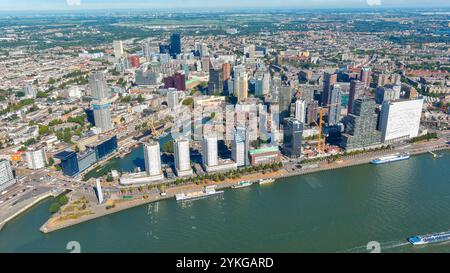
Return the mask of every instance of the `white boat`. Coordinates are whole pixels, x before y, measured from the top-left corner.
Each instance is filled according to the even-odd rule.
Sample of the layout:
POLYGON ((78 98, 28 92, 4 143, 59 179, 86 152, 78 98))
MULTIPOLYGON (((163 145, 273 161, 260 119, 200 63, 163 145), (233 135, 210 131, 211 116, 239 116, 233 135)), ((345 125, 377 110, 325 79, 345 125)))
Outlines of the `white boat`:
POLYGON ((267 179, 261 179, 258 181, 259 185, 269 184, 275 182, 275 179, 271 178, 267 179))
POLYGON ((213 185, 211 186, 206 186, 203 191, 199 191, 184 193, 180 193, 175 195, 176 200, 179 201, 196 200, 208 197, 214 195, 223 193, 223 191, 216 191, 215 187, 217 186, 213 185))
POLYGON ((409 153, 401 153, 403 154, 398 153, 397 154, 383 157, 372 160, 371 163, 376 165, 393 162, 397 161, 406 160, 410 158, 410 157, 409 153))
POLYGON ((233 189, 244 188, 244 187, 248 187, 252 185, 252 183, 248 181, 242 181, 237 184, 232 186, 233 189))

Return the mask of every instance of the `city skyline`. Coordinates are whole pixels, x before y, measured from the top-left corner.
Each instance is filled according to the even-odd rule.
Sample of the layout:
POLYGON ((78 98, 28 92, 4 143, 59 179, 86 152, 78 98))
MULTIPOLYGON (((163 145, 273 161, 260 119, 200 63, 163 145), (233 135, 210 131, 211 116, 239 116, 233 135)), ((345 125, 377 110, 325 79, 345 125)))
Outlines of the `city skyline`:
POLYGON ((382 0, 346 0, 342 1, 334 0, 318 0, 313 2, 301 0, 273 1, 264 0, 260 1, 255 0, 237 1, 232 0, 228 1, 221 0, 212 2, 201 0, 188 0, 190 1, 174 0, 166 1, 158 0, 149 2, 133 0, 124 2, 119 0, 46 0, 37 2, 29 0, 12 1, 10 0, 2 0, 0 3, 0 9, 7 11, 47 11, 104 10, 127 9, 125 10, 140 9, 189 10, 202 8, 207 9, 309 9, 336 9, 357 8, 357 9, 366 8, 446 8, 450 7, 449 1, 439 0, 433 0, 423 3, 423 1, 415 0, 410 1, 402 0, 394 0, 390 1, 382 0))

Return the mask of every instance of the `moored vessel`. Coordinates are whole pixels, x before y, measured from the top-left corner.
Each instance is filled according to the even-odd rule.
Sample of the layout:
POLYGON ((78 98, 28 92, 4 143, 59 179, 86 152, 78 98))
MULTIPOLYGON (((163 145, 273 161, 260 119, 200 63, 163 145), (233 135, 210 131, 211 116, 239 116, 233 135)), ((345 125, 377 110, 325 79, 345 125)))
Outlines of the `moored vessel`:
POLYGON ((398 153, 396 154, 378 158, 371 161, 371 163, 376 165, 393 162, 410 159, 410 157, 409 153, 401 153, 403 154, 398 153))
POLYGON ((261 185, 268 184, 275 182, 275 179, 271 178, 267 179, 261 179, 257 182, 261 185))
POLYGON ((233 189, 235 189, 247 187, 252 185, 252 183, 248 181, 242 181, 237 184, 232 186, 233 189))
POLYGON ((215 186, 216 188, 215 184, 210 186, 206 186, 203 191, 199 191, 184 193, 180 193, 175 195, 176 200, 179 201, 196 200, 208 197, 214 195, 223 193, 223 191, 216 191, 215 186))

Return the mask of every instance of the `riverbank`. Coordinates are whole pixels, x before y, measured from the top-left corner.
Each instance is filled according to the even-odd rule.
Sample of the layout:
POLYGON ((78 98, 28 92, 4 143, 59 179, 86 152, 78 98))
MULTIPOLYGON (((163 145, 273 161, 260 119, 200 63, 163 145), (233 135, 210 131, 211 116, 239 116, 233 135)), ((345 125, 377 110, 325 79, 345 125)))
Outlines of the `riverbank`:
POLYGON ((25 212, 33 207, 42 201, 48 198, 53 197, 53 198, 61 194, 63 192, 59 192, 49 191, 39 195, 34 197, 35 198, 25 200, 16 204, 13 209, 7 210, 3 210, 0 214, 0 232, 4 226, 10 221, 25 212))
MULTIPOLYGON (((317 168, 303 169, 289 172, 285 169, 272 173, 265 174, 257 173, 244 176, 238 179, 228 179, 222 182, 215 182, 209 181, 205 184, 200 185, 192 184, 178 186, 166 189, 166 195, 162 196, 157 193, 149 194, 144 197, 134 199, 127 201, 118 198, 116 199, 108 200, 108 203, 96 206, 92 213, 79 218, 62 221, 55 221, 54 217, 50 218, 40 229, 43 233, 47 233, 55 231, 108 215, 131 208, 166 199, 172 198, 178 193, 200 190, 206 185, 217 185, 217 189, 222 189, 229 188, 238 182, 248 180, 253 182, 260 179, 273 178, 277 179, 282 178, 296 176, 318 172, 331 170, 366 164, 375 158, 385 155, 391 154, 400 151, 396 150, 364 154, 357 156, 348 157, 336 162, 330 163, 324 162, 318 163, 317 168)), ((434 146, 429 145, 414 147, 408 149, 411 155, 415 155, 427 153, 433 151, 450 150, 450 146, 442 143, 438 143, 434 146)))

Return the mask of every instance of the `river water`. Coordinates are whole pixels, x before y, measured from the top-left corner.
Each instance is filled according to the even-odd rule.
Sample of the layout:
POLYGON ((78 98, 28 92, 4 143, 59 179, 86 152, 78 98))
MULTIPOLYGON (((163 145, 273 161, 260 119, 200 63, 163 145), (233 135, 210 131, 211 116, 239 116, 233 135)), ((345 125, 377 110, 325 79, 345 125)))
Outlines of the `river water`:
POLYGON ((409 160, 377 166, 365 165, 282 179, 271 185, 254 185, 247 188, 226 190, 223 196, 179 204, 173 199, 141 206, 48 234, 40 233, 39 228, 49 217, 48 208, 52 200, 44 201, 26 213, 13 220, 0 231, 0 252, 69 252, 66 248, 67 242, 76 241, 80 243, 82 252, 369 252, 366 245, 372 241, 379 242, 382 252, 450 252, 450 244, 443 244, 414 247, 405 242, 409 236, 450 230, 450 152, 440 152, 440 158, 434 159, 428 154, 413 157, 409 160))

